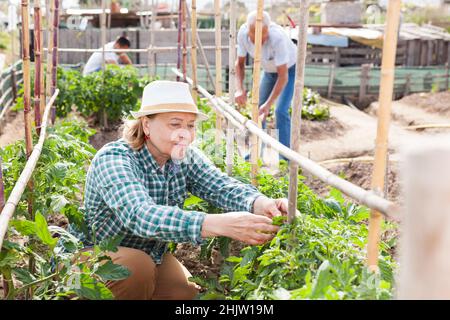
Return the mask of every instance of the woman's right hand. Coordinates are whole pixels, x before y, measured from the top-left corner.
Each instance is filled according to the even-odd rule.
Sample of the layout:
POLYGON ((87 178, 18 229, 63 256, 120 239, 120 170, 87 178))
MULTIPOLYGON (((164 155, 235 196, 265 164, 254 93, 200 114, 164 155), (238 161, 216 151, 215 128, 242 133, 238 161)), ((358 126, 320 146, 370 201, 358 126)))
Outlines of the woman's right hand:
POLYGON ((224 236, 253 245, 260 245, 272 239, 278 231, 279 227, 272 224, 272 220, 265 216, 257 215, 247 212, 228 212, 230 213, 218 214, 210 214, 206 215, 202 228, 202 237, 224 236))

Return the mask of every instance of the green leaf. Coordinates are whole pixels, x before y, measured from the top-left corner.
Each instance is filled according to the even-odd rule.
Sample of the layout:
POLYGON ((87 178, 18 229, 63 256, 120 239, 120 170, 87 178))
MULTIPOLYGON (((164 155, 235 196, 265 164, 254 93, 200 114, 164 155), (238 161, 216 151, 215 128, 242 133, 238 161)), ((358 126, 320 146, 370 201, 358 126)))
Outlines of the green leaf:
POLYGON ((38 212, 37 211, 35 218, 35 226, 36 234, 41 241, 52 249, 54 248, 57 242, 57 239, 52 237, 48 228, 47 222, 44 216, 38 212))
POLYGON ((27 268, 14 268, 12 271, 16 278, 25 285, 32 282, 36 280, 36 278, 31 274, 27 268))
POLYGON ((118 248, 117 248, 120 244, 124 238, 124 235, 116 235, 116 236, 108 238, 101 240, 99 244, 99 248, 103 251, 106 251, 117 252, 118 248))
POLYGON ((187 207, 192 205, 196 205, 202 202, 203 201, 202 199, 197 197, 193 195, 190 196, 190 197, 186 199, 184 203, 184 207, 187 207))
POLYGON ((126 267, 121 265, 115 264, 111 261, 107 261, 107 262, 103 264, 99 267, 95 273, 96 274, 106 281, 109 280, 121 280, 127 278, 131 273, 126 267))
POLYGON ((115 298, 112 293, 103 283, 99 282, 85 274, 81 274, 81 280, 80 287, 75 289, 76 294, 83 298, 91 300, 111 300, 115 298))
POLYGON ((34 235, 36 231, 36 226, 35 222, 27 220, 11 220, 10 222, 10 226, 14 227, 18 232, 25 236, 27 236, 34 235))
POLYGON ((330 284, 331 272, 331 268, 330 264, 328 260, 325 260, 321 265, 318 270, 314 285, 312 294, 312 298, 318 298, 324 295, 326 289, 330 284))
POLYGON ((287 216, 276 216, 272 218, 272 224, 278 226, 282 226, 287 220, 287 216))
POLYGON ((226 257, 226 261, 230 262, 231 263, 240 263, 242 261, 242 257, 231 256, 227 258, 226 257))
POLYGON ((52 201, 51 204, 51 208, 53 212, 57 213, 61 212, 61 211, 69 202, 64 195, 59 195, 59 194, 57 195, 52 195, 51 197, 52 201))
POLYGON ((6 250, 2 250, 0 253, 0 268, 12 268, 16 267, 17 263, 19 262, 20 258, 19 254, 15 251, 6 250))

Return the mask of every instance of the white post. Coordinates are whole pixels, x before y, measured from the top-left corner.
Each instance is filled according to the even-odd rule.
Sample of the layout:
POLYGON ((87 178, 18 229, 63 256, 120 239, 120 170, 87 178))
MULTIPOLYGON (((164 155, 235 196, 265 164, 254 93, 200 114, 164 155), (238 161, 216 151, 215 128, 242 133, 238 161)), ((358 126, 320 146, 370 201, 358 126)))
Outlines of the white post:
POLYGON ((406 154, 405 161, 402 167, 401 174, 405 198, 405 210, 402 220, 402 232, 399 250, 400 254, 400 269, 398 281, 398 290, 397 295, 399 299, 450 299, 450 256, 448 252, 450 245, 450 145, 441 146, 437 145, 419 148, 406 154))

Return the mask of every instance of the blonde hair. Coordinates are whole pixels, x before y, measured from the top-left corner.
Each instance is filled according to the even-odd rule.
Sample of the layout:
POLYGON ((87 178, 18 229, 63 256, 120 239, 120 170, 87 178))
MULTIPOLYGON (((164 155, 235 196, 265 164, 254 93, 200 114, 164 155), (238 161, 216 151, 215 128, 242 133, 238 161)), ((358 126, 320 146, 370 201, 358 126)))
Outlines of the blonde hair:
MULTIPOLYGON (((126 120, 124 121, 122 137, 130 146, 133 150, 137 151, 141 149, 145 144, 145 133, 143 127, 143 117, 138 119, 132 120, 126 120)), ((152 119, 155 115, 150 115, 146 117, 152 119)))

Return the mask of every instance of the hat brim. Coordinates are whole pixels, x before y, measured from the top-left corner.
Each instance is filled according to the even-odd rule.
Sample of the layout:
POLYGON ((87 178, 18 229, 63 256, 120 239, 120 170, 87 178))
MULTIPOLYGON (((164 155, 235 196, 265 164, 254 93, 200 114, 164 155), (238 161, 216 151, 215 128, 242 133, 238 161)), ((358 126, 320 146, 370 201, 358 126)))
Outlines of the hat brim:
POLYGON ((161 109, 159 110, 139 111, 132 111, 130 112, 132 116, 136 119, 140 118, 141 117, 154 114, 174 112, 178 112, 196 114, 197 116, 197 120, 202 121, 209 119, 209 117, 205 114, 201 112, 195 112, 183 110, 165 109, 161 109))

